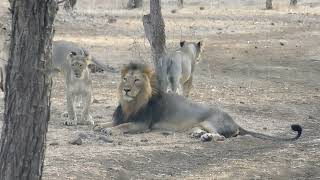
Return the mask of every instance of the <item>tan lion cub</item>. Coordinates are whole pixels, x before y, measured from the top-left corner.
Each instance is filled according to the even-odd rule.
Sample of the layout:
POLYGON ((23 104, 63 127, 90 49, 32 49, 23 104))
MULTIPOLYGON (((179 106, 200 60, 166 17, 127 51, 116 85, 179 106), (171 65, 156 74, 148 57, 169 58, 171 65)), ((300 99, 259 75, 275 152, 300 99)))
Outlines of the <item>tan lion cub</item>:
POLYGON ((87 54, 83 53, 78 54, 75 52, 71 52, 67 58, 67 62, 62 65, 62 70, 65 76, 66 81, 67 102, 68 116, 68 120, 64 124, 68 126, 80 124, 86 125, 90 125, 94 124, 94 122, 89 114, 89 109, 91 101, 92 91, 92 83, 88 67, 89 62, 87 54), (82 102, 82 111, 81 116, 79 121, 75 109, 75 104, 80 104, 78 103, 82 102))

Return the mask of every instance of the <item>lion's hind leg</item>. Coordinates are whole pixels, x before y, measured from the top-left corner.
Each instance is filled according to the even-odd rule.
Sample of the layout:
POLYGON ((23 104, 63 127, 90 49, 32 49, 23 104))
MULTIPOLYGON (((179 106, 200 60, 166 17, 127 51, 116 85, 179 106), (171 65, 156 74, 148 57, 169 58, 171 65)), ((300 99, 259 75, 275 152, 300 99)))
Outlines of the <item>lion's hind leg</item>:
POLYGON ((195 131, 191 134, 195 137, 201 138, 199 139, 204 142, 207 141, 212 141, 210 140, 219 141, 224 141, 225 139, 225 137, 219 134, 216 130, 216 129, 210 121, 204 121, 199 124, 201 126, 194 128, 195 131))
POLYGON ((186 97, 188 97, 190 93, 192 86, 193 77, 191 75, 190 77, 185 83, 184 81, 183 88, 183 95, 186 97))

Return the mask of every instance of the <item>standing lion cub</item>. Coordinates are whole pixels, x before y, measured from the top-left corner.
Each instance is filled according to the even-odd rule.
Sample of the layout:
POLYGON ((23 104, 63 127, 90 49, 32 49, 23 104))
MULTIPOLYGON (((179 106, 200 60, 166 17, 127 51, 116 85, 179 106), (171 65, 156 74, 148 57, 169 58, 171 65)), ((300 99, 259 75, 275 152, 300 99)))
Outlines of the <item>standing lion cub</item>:
POLYGON ((196 62, 200 62, 199 61, 203 46, 203 42, 202 41, 196 42, 191 42, 181 41, 180 44, 180 48, 169 55, 169 58, 167 72, 168 87, 167 92, 173 92, 183 96, 188 97, 192 86, 193 74, 195 67, 196 62))
POLYGON ((89 109, 91 101, 92 91, 92 83, 88 67, 89 62, 89 56, 86 52, 79 49, 74 49, 78 51, 74 51, 69 48, 69 49, 64 46, 58 44, 64 42, 55 42, 53 48, 53 72, 57 71, 61 71, 65 77, 67 101, 68 119, 63 123, 68 126, 80 124, 89 125, 94 124, 94 122, 89 114, 89 109), (82 104, 82 110, 81 115, 79 120, 77 115, 75 106, 78 104, 82 104))

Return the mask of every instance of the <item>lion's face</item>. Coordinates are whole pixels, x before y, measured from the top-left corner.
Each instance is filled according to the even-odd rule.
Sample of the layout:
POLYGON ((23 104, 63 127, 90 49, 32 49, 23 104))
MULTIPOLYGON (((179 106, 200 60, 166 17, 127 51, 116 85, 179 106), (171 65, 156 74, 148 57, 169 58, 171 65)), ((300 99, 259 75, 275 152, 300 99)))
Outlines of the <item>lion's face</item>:
POLYGON ((78 54, 74 52, 72 52, 69 54, 69 58, 71 65, 71 69, 73 73, 74 77, 79 78, 81 78, 83 75, 84 70, 87 68, 88 64, 88 55, 84 54, 78 54))
POLYGON ((147 98, 152 95, 152 90, 150 82, 150 74, 149 69, 143 69, 143 67, 138 68, 138 67, 134 68, 126 67, 122 72, 122 79, 119 87, 119 91, 120 95, 124 101, 130 102, 134 100, 139 100, 147 98))

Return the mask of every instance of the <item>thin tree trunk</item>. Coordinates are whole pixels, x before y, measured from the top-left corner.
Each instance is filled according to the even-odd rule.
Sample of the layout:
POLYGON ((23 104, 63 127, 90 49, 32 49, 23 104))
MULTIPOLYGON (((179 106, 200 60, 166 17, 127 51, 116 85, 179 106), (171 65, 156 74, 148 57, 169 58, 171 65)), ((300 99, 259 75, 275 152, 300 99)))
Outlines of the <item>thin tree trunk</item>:
POLYGON ((290 6, 296 6, 297 4, 297 0, 290 0, 290 6))
POLYGON ((5 86, 5 99, 4 122, 2 129, 0 155, 0 180, 36 180, 41 179, 44 159, 46 136, 50 114, 50 99, 52 82, 47 72, 48 69, 51 64, 51 53, 53 30, 52 26, 57 8, 56 0, 11 0, 12 18, 11 39, 5 86))
POLYGON ((183 8, 183 4, 184 4, 183 0, 177 0, 177 5, 179 8, 183 8))
POLYGON ((127 4, 127 8, 130 9, 139 8, 143 6, 143 0, 129 0, 127 4))
POLYGON ((266 9, 271 10, 269 9, 273 9, 272 0, 266 0, 266 9))
POLYGON ((158 77, 160 87, 162 90, 166 90, 167 86, 167 62, 166 47, 165 30, 165 26, 161 11, 161 1, 159 0, 150 0, 150 14, 146 15, 144 15, 143 19, 143 23, 146 36, 151 46, 152 53, 153 57, 154 66, 155 66, 156 73, 158 77))

